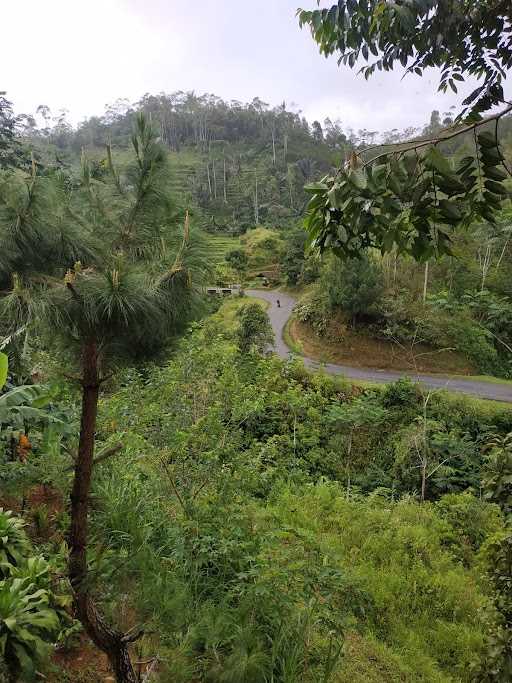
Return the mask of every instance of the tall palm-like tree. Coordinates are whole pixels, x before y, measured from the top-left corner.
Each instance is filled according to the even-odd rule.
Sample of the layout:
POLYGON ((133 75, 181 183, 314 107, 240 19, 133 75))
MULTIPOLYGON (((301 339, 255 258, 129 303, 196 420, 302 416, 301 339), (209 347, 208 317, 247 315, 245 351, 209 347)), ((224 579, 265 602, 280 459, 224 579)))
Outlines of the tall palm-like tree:
POLYGON ((189 315, 197 294, 191 275, 197 261, 189 234, 188 214, 182 230, 179 226, 176 208, 169 197, 167 157, 147 120, 141 114, 137 118, 132 141, 134 160, 122 173, 117 170, 109 146, 104 173, 96 178, 87 159, 83 155, 79 182, 58 174, 39 175, 35 163, 30 174, 15 173, 0 175, 0 317, 12 332, 24 325, 27 330, 37 320, 44 320, 47 329, 77 352, 82 399, 81 423, 71 496, 71 522, 69 540, 69 576, 73 590, 76 613, 93 642, 107 654, 119 683, 135 683, 136 679, 127 649, 137 634, 125 634, 108 625, 93 601, 87 574, 88 517, 99 393, 107 365, 120 356, 151 352, 159 348, 189 315))

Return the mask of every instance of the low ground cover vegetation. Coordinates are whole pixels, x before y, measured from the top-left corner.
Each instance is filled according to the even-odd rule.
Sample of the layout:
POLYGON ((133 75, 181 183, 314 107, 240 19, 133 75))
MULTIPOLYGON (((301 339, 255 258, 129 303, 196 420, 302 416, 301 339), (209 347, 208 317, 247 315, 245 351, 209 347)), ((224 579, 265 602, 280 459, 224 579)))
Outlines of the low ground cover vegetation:
MULTIPOLYGON (((239 313, 256 304, 227 302, 228 326, 223 309, 201 323, 195 323, 171 361, 164 366, 123 372, 101 398, 98 423, 99 462, 95 469, 92 514, 94 589, 110 617, 128 628, 143 623, 146 634, 136 647, 141 661, 158 656, 156 670, 161 681, 346 681, 351 680, 470 681, 486 659, 492 633, 499 631, 490 576, 493 544, 505 535, 506 508, 500 505, 500 494, 482 498, 498 468, 494 460, 507 450, 506 434, 512 430, 512 412, 505 406, 484 407, 440 392, 428 397, 406 380, 382 389, 363 390, 321 374, 310 374, 297 362, 286 363, 241 343, 239 313), (123 449, 101 462, 101 455, 120 442, 123 449)), ((28 530, 38 547, 32 551, 23 531, 3 544, 12 566, 15 558, 29 567, 31 552, 54 564, 66 535, 66 504, 52 508, 43 496, 37 517, 33 508, 24 512, 21 501, 45 474, 50 460, 56 469, 47 490, 65 502, 70 480, 65 434, 57 434, 49 423, 37 422, 27 428, 33 446, 25 462, 7 447, 2 454, 2 474, 9 473, 11 503, 31 522, 28 530)), ((68 613, 53 607, 46 627, 61 632, 71 628, 61 647, 77 644, 68 613)), ((69 421, 77 420, 72 400, 55 399, 43 409, 49 414, 66 409, 69 421)), ((28 613, 28 633, 37 637, 39 604, 28 613)), ((37 666, 51 673, 43 658, 37 666)))

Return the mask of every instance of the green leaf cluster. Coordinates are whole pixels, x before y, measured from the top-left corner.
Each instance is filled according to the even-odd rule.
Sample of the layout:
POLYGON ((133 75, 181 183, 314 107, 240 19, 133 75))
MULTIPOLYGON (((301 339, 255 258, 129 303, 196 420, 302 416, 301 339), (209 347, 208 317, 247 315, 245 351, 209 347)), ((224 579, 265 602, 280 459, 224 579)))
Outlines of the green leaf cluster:
POLYGON ((484 495, 487 500, 497 503, 501 508, 506 516, 512 521, 512 432, 503 437, 496 436, 489 442, 488 447, 490 451, 487 463, 485 468, 483 481, 484 495))
POLYGON ((13 516, 11 512, 0 509, 0 654, 4 660, 11 680, 18 681, 20 675, 30 676, 35 673, 37 665, 49 652, 51 638, 57 633, 59 626, 59 618, 52 604, 54 597, 49 587, 49 565, 42 557, 30 556, 32 549, 24 530, 22 520, 13 516))
POLYGON ((463 82, 467 76, 483 79, 483 83, 474 89, 464 101, 466 109, 478 114, 504 102, 502 83, 512 65, 512 47, 510 39, 510 3, 491 0, 478 0, 469 4, 463 0, 455 0, 448 3, 443 0, 409 0, 405 2, 340 0, 329 8, 298 11, 300 26, 307 25, 324 56, 339 54, 339 62, 352 68, 365 61, 360 70, 367 80, 376 71, 391 71, 397 64, 407 72, 421 76, 426 68, 437 67, 442 69, 439 90, 457 92, 457 83, 463 82))
POLYGON ((504 182, 507 176, 503 163, 504 159, 495 136, 487 131, 478 134, 475 155, 465 157, 456 164, 434 144, 421 154, 413 145, 401 152, 380 155, 361 165, 354 159, 334 175, 325 177, 322 181, 306 187, 311 196, 305 221, 311 245, 322 252, 328 249, 341 256, 354 257, 370 247, 385 253, 396 249, 398 253, 408 254, 419 260, 450 253, 456 228, 467 228, 476 220, 484 220, 494 224, 502 204, 510 195, 504 182))

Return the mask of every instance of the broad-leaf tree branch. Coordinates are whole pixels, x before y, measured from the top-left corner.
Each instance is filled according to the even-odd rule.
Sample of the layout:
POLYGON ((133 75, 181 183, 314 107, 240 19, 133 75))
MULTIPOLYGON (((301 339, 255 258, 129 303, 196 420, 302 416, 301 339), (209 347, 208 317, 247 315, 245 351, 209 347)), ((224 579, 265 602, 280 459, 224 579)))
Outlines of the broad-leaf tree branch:
POLYGON ((340 256, 356 256, 368 248, 408 254, 419 260, 451 253, 451 241, 456 228, 469 226, 475 219, 493 223, 504 202, 511 196, 505 181, 511 173, 499 145, 498 121, 512 110, 511 104, 483 120, 481 113, 504 103, 502 82, 512 64, 512 12, 510 3, 493 0, 443 2, 439 0, 410 0, 403 2, 341 0, 330 8, 298 12, 300 25, 308 25, 323 55, 339 54, 339 63, 354 68, 361 59, 368 63, 360 69, 367 79, 377 70, 391 71, 397 62, 407 71, 422 75, 426 67, 442 68, 440 90, 457 90, 456 84, 469 76, 484 80, 467 98, 456 126, 433 138, 414 140, 389 147, 368 160, 369 148, 355 153, 337 172, 306 188, 312 196, 308 206, 306 224, 312 246, 320 250, 330 249, 340 256), (456 162, 443 153, 443 143, 456 137, 473 133, 475 153, 456 162), (494 132, 488 129, 495 121, 494 132))
POLYGON ((505 102, 502 83, 512 65, 512 10, 509 0, 412 0, 392 2, 385 0, 369 0, 365 3, 354 0, 341 0, 330 7, 310 11, 298 10, 300 26, 308 25, 322 53, 326 56, 337 54, 339 63, 353 68, 366 62, 359 70, 367 80, 376 71, 392 71, 397 63, 407 72, 422 76, 425 69, 435 67, 441 69, 439 90, 445 92, 449 88, 457 93, 457 83, 463 82, 468 76, 484 81, 463 101, 464 113, 479 114, 505 102))

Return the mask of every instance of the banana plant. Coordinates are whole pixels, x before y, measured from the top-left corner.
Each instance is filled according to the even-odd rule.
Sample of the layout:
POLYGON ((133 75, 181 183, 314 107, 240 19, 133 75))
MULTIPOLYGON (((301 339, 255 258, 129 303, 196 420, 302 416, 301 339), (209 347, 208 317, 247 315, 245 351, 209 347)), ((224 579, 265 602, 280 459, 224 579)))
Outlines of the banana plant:
POLYGON ((19 566, 28 553, 29 549, 29 542, 24 530, 24 523, 22 519, 15 517, 11 511, 0 508, 0 578, 4 578, 9 575, 13 567, 19 566))
POLYGON ((54 591, 52 577, 55 568, 42 556, 33 555, 33 549, 24 530, 24 522, 10 511, 5 511, 0 508, 0 662, 2 658, 7 668, 9 682, 32 680, 36 665, 46 656, 50 649, 50 643, 55 643, 61 636, 63 628, 65 633, 76 629, 74 620, 68 614, 71 598, 69 594, 58 595, 54 591))
POLYGON ((2 390, 7 380, 8 370, 8 356, 4 353, 0 351, 0 390, 2 390))
MULTIPOLYGON (((28 422, 34 422, 46 424, 52 423, 62 424, 62 421, 42 409, 49 404, 54 396, 54 392, 40 385, 23 385, 10 390, 0 396, 0 425, 8 425, 16 429, 23 430, 28 422)), ((0 352, 0 392, 6 383, 8 374, 8 359, 6 353, 0 352)))
POLYGON ((45 388, 38 385, 26 385, 17 387, 0 396, 0 424, 7 424, 19 429, 23 429, 26 424, 30 422, 49 423, 53 422, 60 423, 62 421, 42 409, 50 402, 52 396, 45 388))
POLYGON ((51 590, 50 564, 43 556, 30 556, 21 564, 12 568, 10 575, 13 578, 18 578, 26 580, 38 587, 47 590, 51 590))
POLYGON ((32 676, 35 672, 37 663, 47 655, 50 646, 48 642, 52 635, 57 633, 59 626, 59 621, 56 613, 50 606, 50 594, 48 590, 39 588, 27 578, 11 578, 0 581, 0 655, 4 658, 9 674, 10 682, 14 683, 20 680, 20 676, 32 676))

